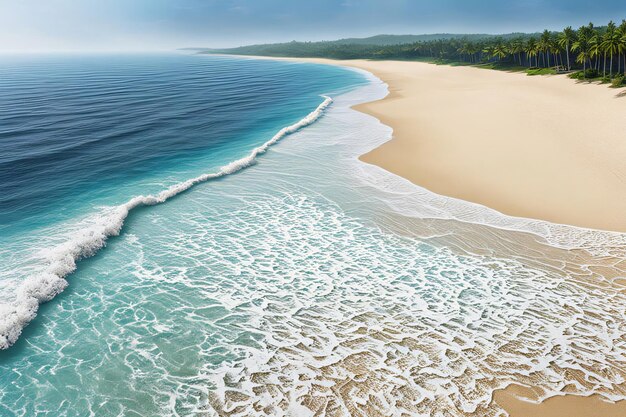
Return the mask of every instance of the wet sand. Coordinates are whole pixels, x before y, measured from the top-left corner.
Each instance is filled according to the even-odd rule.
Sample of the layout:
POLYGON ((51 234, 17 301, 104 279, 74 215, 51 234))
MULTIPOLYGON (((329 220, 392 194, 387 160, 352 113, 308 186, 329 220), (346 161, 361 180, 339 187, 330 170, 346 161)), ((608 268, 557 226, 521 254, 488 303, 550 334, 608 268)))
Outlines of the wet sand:
MULTIPOLYGON (((563 76, 537 77, 466 67, 452 67, 413 62, 373 61, 349 61, 348 65, 372 72, 389 85, 390 94, 384 100, 359 105, 356 109, 372 115, 394 129, 392 140, 362 156, 364 162, 375 164, 434 192, 482 204, 510 215, 533 218, 585 227, 625 232, 626 226, 626 98, 619 97, 619 91, 592 84, 580 85, 563 76)), ((616 417, 626 415, 626 401, 612 403, 597 395, 586 397, 569 394, 538 401, 542 393, 515 384, 494 393, 494 401, 512 417, 616 417)))
POLYGON ((510 417, 556 417, 560 416, 567 417, 619 417, 626 416, 626 400, 613 403, 607 401, 596 395, 587 397, 571 395, 552 397, 542 402, 537 402, 537 395, 532 389, 517 385, 511 385, 504 390, 496 391, 494 395, 494 401, 507 411, 510 417))

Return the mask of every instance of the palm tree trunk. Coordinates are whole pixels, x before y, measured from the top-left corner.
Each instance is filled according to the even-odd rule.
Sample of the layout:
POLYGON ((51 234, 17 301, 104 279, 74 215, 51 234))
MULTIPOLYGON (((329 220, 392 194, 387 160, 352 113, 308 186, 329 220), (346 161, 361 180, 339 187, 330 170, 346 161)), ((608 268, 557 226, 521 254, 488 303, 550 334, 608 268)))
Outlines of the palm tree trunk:
POLYGON ((613 52, 611 52, 610 59, 610 76, 612 79, 613 63, 613 52))
POLYGON ((567 63, 568 71, 572 70, 571 69, 570 59, 569 54, 569 42, 566 46, 567 63))
POLYGON ((603 77, 607 76, 606 75, 606 51, 604 54, 604 58, 603 73, 603 77))

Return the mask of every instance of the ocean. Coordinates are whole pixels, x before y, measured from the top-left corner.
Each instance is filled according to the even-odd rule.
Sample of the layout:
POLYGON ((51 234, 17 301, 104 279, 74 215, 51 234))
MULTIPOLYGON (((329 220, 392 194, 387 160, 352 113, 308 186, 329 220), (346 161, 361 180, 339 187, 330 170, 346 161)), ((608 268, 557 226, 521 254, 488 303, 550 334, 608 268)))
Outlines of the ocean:
POLYGON ((379 414, 503 415, 490 401, 494 390, 519 381, 541 388, 547 396, 569 385, 582 394, 599 393, 616 400, 624 374, 617 365, 626 359, 623 321, 626 297, 563 249, 573 236, 588 243, 595 233, 503 216, 485 208, 438 196, 357 159, 359 155, 388 140, 392 129, 350 107, 386 96, 387 86, 366 72, 318 64, 187 54, 108 55, 50 55, 4 56, 0 62, 0 348, 0 416, 374 415, 379 414), (527 241, 538 249, 524 256, 527 241))

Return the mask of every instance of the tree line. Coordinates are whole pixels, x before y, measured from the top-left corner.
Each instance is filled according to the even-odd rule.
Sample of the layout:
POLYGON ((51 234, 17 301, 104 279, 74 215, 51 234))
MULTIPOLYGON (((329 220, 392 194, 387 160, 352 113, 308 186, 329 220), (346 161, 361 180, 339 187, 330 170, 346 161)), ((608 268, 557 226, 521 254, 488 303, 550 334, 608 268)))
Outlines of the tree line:
MULTIPOLYGON (((626 72, 626 19, 618 27, 612 20, 606 27, 596 28, 592 22, 575 30, 570 26, 559 32, 551 32, 546 30, 540 35, 514 39, 504 42, 500 38, 488 43, 472 42, 464 42, 455 49, 458 59, 471 62, 477 62, 494 59, 498 61, 507 59, 522 66, 542 68, 555 68, 570 71, 575 67, 583 70, 582 76, 592 78, 600 75, 604 77, 624 76, 626 72)), ((450 51, 441 49, 440 54, 446 54, 450 51)))
POLYGON ((426 60, 448 63, 487 64, 503 68, 512 67, 545 69, 554 72, 573 72, 572 77, 589 79, 601 77, 606 81, 616 78, 620 85, 626 75, 626 19, 618 26, 612 21, 605 26, 597 27, 592 23, 582 26, 576 30, 569 26, 558 32, 545 30, 541 33, 531 34, 520 34, 480 38, 469 35, 462 37, 421 41, 406 44, 386 45, 374 45, 334 42, 293 42, 278 44, 254 45, 228 49, 206 51, 233 54, 299 57, 321 57, 339 59, 381 59, 426 60))

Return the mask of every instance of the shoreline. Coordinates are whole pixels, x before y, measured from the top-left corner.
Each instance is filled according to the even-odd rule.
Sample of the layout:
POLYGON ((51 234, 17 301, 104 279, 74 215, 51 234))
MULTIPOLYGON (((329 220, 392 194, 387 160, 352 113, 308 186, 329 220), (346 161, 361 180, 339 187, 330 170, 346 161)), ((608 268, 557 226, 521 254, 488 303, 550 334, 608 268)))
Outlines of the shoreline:
POLYGON ((565 76, 534 76, 468 67, 451 67, 418 62, 392 61, 341 61, 314 59, 306 61, 353 67, 371 72, 389 85, 389 95, 381 100, 359 105, 354 109, 371 115, 394 129, 392 139, 360 157, 362 161, 385 169, 435 193, 483 205, 506 215, 605 231, 626 232, 626 145, 620 128, 626 120, 626 99, 616 98, 614 89, 592 84, 579 85, 565 76))
MULTIPOLYGON (((174 173, 163 181, 128 182, 112 200, 123 197, 121 204, 86 212, 87 216, 41 229, 42 239, 19 238, 5 263, 11 288, 16 266, 30 285, 17 296, 40 296, 47 287, 33 286, 32 267, 47 266, 45 279, 64 272, 57 265, 72 266, 73 293, 59 298, 44 314, 53 327, 33 327, 20 343, 28 348, 5 363, 9 401, 13 397, 16 410, 29 408, 29 392, 46 394, 45 409, 55 409, 74 404, 76 410, 91 408, 93 394, 115 396, 140 382, 139 401, 128 401, 129 411, 145 415, 160 410, 201 410, 206 412, 252 414, 261 409, 269 413, 390 414, 398 413, 497 416, 532 417, 537 410, 514 411, 516 405, 554 404, 553 398, 576 392, 572 410, 579 411, 581 394, 597 394, 582 401, 595 411, 608 403, 600 398, 621 402, 610 409, 625 415, 626 386, 621 387, 620 348, 621 320, 626 297, 613 298, 615 261, 546 245, 538 235, 444 217, 457 202, 456 213, 471 212, 474 204, 436 195, 377 165, 362 162, 360 156, 389 141, 393 128, 357 109, 365 103, 384 103, 388 87, 368 70, 289 64, 275 65, 282 75, 304 77, 304 84, 281 80, 279 87, 291 99, 274 108, 248 97, 245 103, 271 117, 285 110, 290 119, 292 98, 306 109, 322 91, 337 91, 333 107, 329 97, 307 116, 277 126, 251 151, 248 145, 209 157, 200 154, 199 164, 176 164, 174 173), (129 383, 112 390, 96 383, 113 372, 129 383), (89 361, 93 350, 113 350, 124 362, 107 360, 89 361), (198 184, 242 171, 239 175, 199 187, 189 196, 174 197, 198 184), (113 236, 112 247, 82 266, 78 259, 90 257, 113 236), (33 367, 65 370, 57 376, 44 373, 29 379, 33 367), (74 382, 85 370, 95 376, 84 390, 74 382), (529 395, 512 391, 511 383, 534 387, 529 395), (268 148, 292 132, 295 136, 272 151, 268 148), (30 252, 43 247, 39 257, 12 255, 30 252), (141 205, 151 206, 150 212, 130 214, 141 205), (128 230, 121 229, 128 216, 136 217, 128 230), (84 358, 79 368, 65 359, 84 358), (69 395, 58 394, 61 386, 69 386, 69 395), (177 392, 176 402, 161 392, 177 392), (360 73, 372 82, 362 83, 355 74, 360 73), (432 218, 420 208, 432 207, 432 218), (307 94, 308 82, 316 89, 307 94)), ((246 89, 255 87, 256 76, 247 84, 249 71, 265 75, 263 62, 207 62, 230 71, 246 89)), ((190 103, 182 107, 191 126, 212 121, 190 103)), ((173 82, 191 94, 199 88, 182 82, 199 68, 191 65, 173 82)), ((626 259, 618 276, 626 278, 626 259)), ((232 115, 246 115, 234 105, 232 115)), ((263 90, 261 101, 274 98, 263 90)), ((211 102, 196 100, 203 109, 211 102)))
POLYGON ((291 58, 252 56, 237 57, 316 63, 361 69, 371 73, 388 85, 389 94, 382 99, 355 106, 355 110, 371 115, 394 130, 389 141, 359 157, 361 161, 380 167, 434 193, 481 205, 511 217, 541 221, 591 230, 626 233, 626 143, 621 134, 626 117, 626 97, 605 85, 577 82, 564 75, 530 76, 520 73, 407 61, 336 60, 323 58, 291 58))
MULTIPOLYGON (((455 72, 459 67, 444 67, 425 63, 382 61, 342 61, 316 58, 306 59, 263 57, 247 57, 249 58, 273 59, 315 63, 357 68, 372 73, 388 85, 389 94, 381 99, 357 105, 353 109, 372 116, 393 129, 393 134, 389 141, 359 157, 362 162, 377 166, 438 194, 480 204, 497 210, 506 215, 589 229, 607 229, 620 232, 626 231, 626 221, 613 211, 614 216, 604 223, 585 223, 590 215, 606 218, 588 210, 576 222, 556 217, 536 215, 532 212, 503 209, 497 204, 492 204, 487 192, 486 198, 479 201, 466 195, 457 195, 439 190, 437 180, 434 186, 422 182, 418 172, 411 171, 411 162, 424 160, 415 157, 424 144, 421 135, 425 133, 439 133, 430 131, 419 123, 428 124, 428 116, 432 116, 446 104, 445 99, 430 108, 424 108, 424 102, 415 97, 419 93, 426 102, 438 91, 435 84, 430 91, 420 89, 424 84, 411 85, 412 65, 432 67, 435 73, 442 68, 447 72, 455 72), (393 68, 383 68, 387 65, 391 67, 395 65, 404 66, 399 73, 394 74, 393 68), (414 112, 403 111, 403 107, 413 109, 414 112), (398 162, 406 166, 398 168, 398 162), (421 113, 421 117, 416 117, 416 113, 421 113)), ((573 417, 587 417, 590 411, 600 411, 608 417, 626 415, 626 401, 612 402, 598 394, 588 395, 573 393, 566 388, 559 394, 545 396, 532 387, 519 385, 521 381, 511 381, 509 385, 494 391, 492 402, 497 404, 512 417, 557 417, 565 413, 573 417)), ((498 76, 504 79, 515 77, 534 82, 537 78, 542 83, 554 84, 554 78, 560 82, 558 88, 571 90, 591 88, 602 92, 593 94, 607 98, 616 93, 610 89, 591 84, 580 86, 572 85, 576 82, 563 76, 537 77, 528 77, 524 74, 482 70, 477 68, 468 68, 487 78, 498 76)), ((470 158, 478 155, 461 153, 451 157, 455 163, 461 158, 470 158)), ((626 199, 622 198, 617 206, 626 209, 626 199)), ((455 140, 450 140, 442 150, 447 152, 455 140)), ((626 147, 621 147, 623 154, 626 161, 626 147)), ((447 114, 452 121, 457 114, 447 114)), ((492 83, 481 86, 489 89, 492 83)), ((432 143, 440 136, 434 135, 432 143)), ((626 179, 626 168, 622 173, 626 179)), ((489 156, 499 155, 496 151, 489 156)), ((514 207, 514 202, 506 207, 514 207)), ((431 147, 437 144, 427 143, 431 147)), ((466 90, 473 87, 466 85, 466 90)), ((547 156, 554 157, 554 152, 547 156)))
MULTIPOLYGON (((423 144, 420 135, 425 127, 419 125, 419 120, 425 120, 432 114, 433 108, 420 119, 412 119, 410 113, 402 112, 402 107, 410 106, 416 91, 411 85, 410 75, 405 72, 398 74, 383 67, 386 63, 410 67, 412 63, 419 67, 427 66, 434 69, 445 67, 447 72, 462 68, 484 73, 487 78, 500 71, 485 71, 478 68, 441 66, 429 63, 396 61, 373 61, 355 60, 343 61, 324 59, 306 59, 307 62, 353 67, 370 72, 387 84, 389 91, 388 95, 382 99, 357 105, 354 109, 377 118, 382 123, 393 128, 392 138, 382 145, 360 156, 359 160, 385 169, 435 193, 483 205, 497 210, 505 215, 539 220, 564 225, 613 232, 626 232, 626 218, 620 219, 620 213, 626 213, 626 199, 622 198, 619 202, 611 220, 607 222, 596 222, 589 218, 588 212, 570 221, 552 213, 543 213, 527 209, 516 208, 515 203, 502 204, 491 196, 478 196, 459 192, 459 188, 449 189, 441 186, 441 182, 423 181, 428 179, 423 172, 412 170, 411 163, 423 144), (405 166, 398 166, 398 161, 405 166)), ((597 394, 590 395, 574 394, 563 391, 562 395, 542 395, 531 387, 512 382, 507 386, 494 391, 492 401, 506 411, 510 417, 557 417, 565 413, 572 417, 587 417, 592 412, 600 412, 607 417, 617 417, 626 414, 626 400, 612 402, 597 394)), ((504 77, 522 77, 532 82, 534 77, 529 77, 525 74, 513 73, 503 73, 504 77)), ((624 163, 621 179, 626 190, 626 163, 624 163)), ((615 93, 604 86, 604 91, 598 94, 608 97, 615 93)), ((560 76, 561 80, 575 85, 574 80, 560 76)), ((626 162, 626 147, 622 147, 622 153, 626 162)), ((600 86, 592 84, 587 84, 598 91, 600 86)), ((574 89, 579 86, 572 85, 567 87, 574 89)), ((467 153, 456 157, 465 158, 467 153)), ((429 97, 424 97, 423 105, 429 97)), ((424 91, 416 92, 426 95, 424 91)), ((433 142, 437 140, 435 135, 433 142)), ((622 105, 624 111, 626 106, 622 105)))

